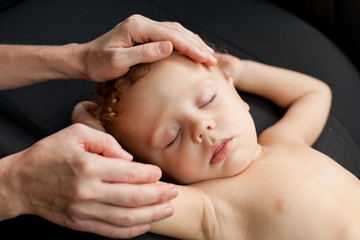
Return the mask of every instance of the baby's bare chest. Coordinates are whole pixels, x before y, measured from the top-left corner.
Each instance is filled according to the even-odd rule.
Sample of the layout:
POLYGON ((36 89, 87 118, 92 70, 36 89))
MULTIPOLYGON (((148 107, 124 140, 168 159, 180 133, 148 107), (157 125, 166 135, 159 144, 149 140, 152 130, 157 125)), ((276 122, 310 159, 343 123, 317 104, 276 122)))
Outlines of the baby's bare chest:
POLYGON ((237 191, 231 186, 232 199, 238 197, 239 201, 233 201, 233 208, 246 215, 248 232, 247 239, 344 239, 345 234, 353 233, 354 225, 360 229, 360 183, 340 166, 325 156, 315 151, 302 152, 298 151, 291 154, 284 152, 267 156, 263 159, 253 163, 244 175, 229 180, 236 182, 238 187, 237 191))

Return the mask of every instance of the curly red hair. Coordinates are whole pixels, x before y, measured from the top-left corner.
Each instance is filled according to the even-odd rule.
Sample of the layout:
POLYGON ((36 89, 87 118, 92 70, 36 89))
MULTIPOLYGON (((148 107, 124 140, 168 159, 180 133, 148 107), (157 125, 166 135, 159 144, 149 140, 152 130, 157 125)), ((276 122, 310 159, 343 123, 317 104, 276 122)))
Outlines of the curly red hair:
POLYGON ((98 118, 104 127, 106 131, 116 136, 113 126, 113 120, 119 113, 117 109, 117 106, 121 100, 121 97, 126 90, 133 85, 139 80, 144 77, 149 73, 151 68, 149 63, 141 63, 130 68, 128 72, 124 75, 116 79, 98 84, 95 94, 97 98, 99 107, 98 118))

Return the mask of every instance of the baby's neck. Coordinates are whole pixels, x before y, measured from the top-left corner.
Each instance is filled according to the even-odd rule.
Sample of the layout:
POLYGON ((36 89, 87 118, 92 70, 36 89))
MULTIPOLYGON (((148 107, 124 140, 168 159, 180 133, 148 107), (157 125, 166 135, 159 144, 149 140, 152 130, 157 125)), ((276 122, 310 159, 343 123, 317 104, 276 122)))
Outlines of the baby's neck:
POLYGON ((260 159, 262 157, 263 153, 263 146, 258 143, 255 151, 254 157, 253 161, 254 159, 254 161, 260 159))

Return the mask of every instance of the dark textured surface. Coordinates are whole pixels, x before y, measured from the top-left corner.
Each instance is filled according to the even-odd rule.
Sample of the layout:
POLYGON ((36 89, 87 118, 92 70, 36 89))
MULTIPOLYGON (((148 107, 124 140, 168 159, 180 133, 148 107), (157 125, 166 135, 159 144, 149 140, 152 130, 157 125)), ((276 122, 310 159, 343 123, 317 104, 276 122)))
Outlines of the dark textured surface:
MULTIPOLYGON (((261 0, 205 1, 181 1, 177 0, 167 1, 71 0, 26 0, 0 12, 0 43, 23 44, 63 44, 73 42, 85 42, 93 39, 104 33, 133 13, 139 13, 156 20, 165 20, 178 21, 187 27, 219 47, 225 47, 231 53, 240 57, 257 60, 269 64, 292 69, 314 76, 328 83, 333 91, 334 99, 329 120, 322 134, 314 147, 327 154, 353 173, 359 176, 360 164, 360 113, 358 105, 360 101, 360 82, 358 73, 341 51, 320 33, 304 22, 261 0)), ((65 80, 57 80, 19 89, 0 92, 0 157, 25 149, 39 139, 63 128, 70 124, 70 117, 72 109, 77 102, 88 99, 96 84, 85 81, 65 80)), ((60 238, 83 239, 106 239, 95 235, 78 232, 55 225, 35 216, 22 216, 17 218, 0 222, 1 235, 9 239, 20 239, 24 232, 29 237, 39 239, 60 238)), ((282 116, 282 111, 267 101, 255 96, 240 93, 249 103, 259 133, 282 116)), ((147 234, 135 239, 169 239, 151 234, 147 234)))

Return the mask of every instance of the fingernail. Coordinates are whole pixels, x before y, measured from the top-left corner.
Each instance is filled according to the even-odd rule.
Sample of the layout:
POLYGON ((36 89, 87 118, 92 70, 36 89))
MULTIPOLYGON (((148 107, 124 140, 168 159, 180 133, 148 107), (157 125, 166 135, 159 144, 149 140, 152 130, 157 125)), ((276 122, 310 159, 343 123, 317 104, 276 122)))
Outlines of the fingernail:
POLYGON ((166 208, 164 212, 164 217, 166 218, 172 216, 174 212, 173 208, 169 207, 170 208, 166 208))
POLYGON ((158 46, 160 53, 166 55, 172 52, 172 46, 171 42, 160 42, 159 41, 158 46))
POLYGON ((171 199, 176 197, 178 194, 178 190, 175 186, 169 193, 169 195, 171 199))
POLYGON ((151 180, 155 182, 160 180, 160 179, 162 176, 162 172, 160 168, 156 166, 152 165, 151 164, 151 168, 155 168, 156 169, 152 171, 153 175, 151 176, 151 180))
POLYGON ((209 58, 209 60, 215 64, 217 63, 217 59, 212 55, 210 55, 209 58))
POLYGON ((214 52, 214 50, 210 47, 207 45, 206 46, 209 52, 213 54, 214 52))
POLYGON ((128 160, 132 160, 133 159, 132 155, 127 152, 124 150, 122 150, 122 154, 125 159, 128 160))
POLYGON ((142 229, 140 229, 144 232, 148 232, 150 229, 150 225, 146 225, 142 226, 142 229))

